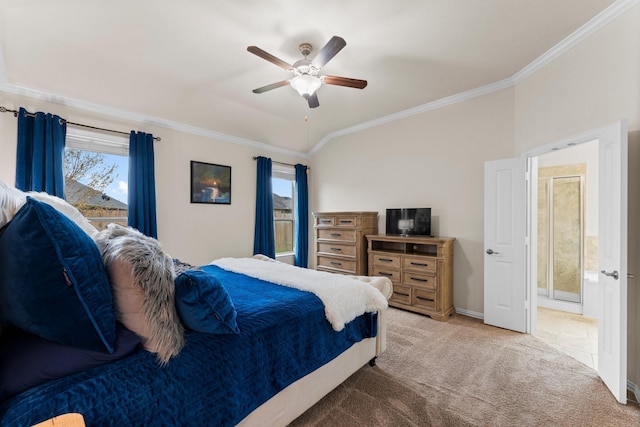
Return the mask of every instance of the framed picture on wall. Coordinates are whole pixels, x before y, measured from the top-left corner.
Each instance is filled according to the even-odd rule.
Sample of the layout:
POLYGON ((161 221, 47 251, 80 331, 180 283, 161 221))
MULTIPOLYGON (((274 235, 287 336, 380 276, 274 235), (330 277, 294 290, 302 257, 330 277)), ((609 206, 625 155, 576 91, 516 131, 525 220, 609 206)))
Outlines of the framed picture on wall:
POLYGON ((223 165, 213 164, 195 161, 191 161, 191 180, 190 185, 191 203, 220 204, 231 204, 231 167, 223 165))

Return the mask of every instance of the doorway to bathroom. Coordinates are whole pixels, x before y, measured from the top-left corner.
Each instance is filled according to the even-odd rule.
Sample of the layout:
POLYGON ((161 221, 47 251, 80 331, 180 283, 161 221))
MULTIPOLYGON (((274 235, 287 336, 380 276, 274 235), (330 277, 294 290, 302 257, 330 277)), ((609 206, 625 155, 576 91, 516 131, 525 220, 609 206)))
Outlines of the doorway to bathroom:
POLYGON ((537 169, 537 321, 535 336, 597 371, 598 335, 597 315, 598 245, 598 141, 591 141, 538 156, 537 169))
MULTIPOLYGON (((522 157, 496 160, 485 162, 484 243, 485 258, 484 279, 484 323, 495 326, 536 335, 537 327, 537 185, 538 158, 548 153, 595 141, 598 148, 598 178, 591 179, 587 168, 587 201, 590 187, 597 192, 596 215, 586 215, 585 236, 589 235, 589 217, 597 217, 595 229, 598 250, 597 260, 598 374, 617 400, 622 404, 626 403, 627 381, 627 292, 628 250, 627 246, 628 224, 628 133, 626 119, 599 128, 586 131, 528 151, 522 157)), ((587 293, 583 292, 585 303, 587 293)))

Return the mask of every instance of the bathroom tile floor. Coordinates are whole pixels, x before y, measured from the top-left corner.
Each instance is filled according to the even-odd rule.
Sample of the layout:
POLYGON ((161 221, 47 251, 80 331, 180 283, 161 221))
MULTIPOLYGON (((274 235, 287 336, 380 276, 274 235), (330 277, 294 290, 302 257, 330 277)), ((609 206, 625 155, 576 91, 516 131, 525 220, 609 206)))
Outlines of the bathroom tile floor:
MULTIPOLYGON (((597 319, 546 308, 538 307, 538 325, 536 337, 564 353, 576 359, 582 363, 597 371, 598 334, 597 319)), ((627 398, 627 404, 640 409, 640 404, 635 394, 628 389, 627 398)))
POLYGON ((538 324, 535 336, 553 347, 574 358, 584 364, 596 370, 597 370, 598 336, 598 332, 597 319, 576 314, 540 307, 538 307, 538 324))

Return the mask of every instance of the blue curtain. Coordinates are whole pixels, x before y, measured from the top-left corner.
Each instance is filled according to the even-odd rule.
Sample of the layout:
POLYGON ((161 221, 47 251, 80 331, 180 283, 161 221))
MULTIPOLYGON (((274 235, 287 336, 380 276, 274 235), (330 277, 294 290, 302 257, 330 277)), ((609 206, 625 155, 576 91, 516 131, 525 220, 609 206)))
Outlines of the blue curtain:
POLYGON ((295 164, 295 177, 296 203, 295 212, 296 216, 295 221, 295 234, 296 238, 295 251, 295 257, 294 262, 296 266, 307 268, 308 264, 308 195, 307 172, 307 166, 300 164, 295 164))
POLYGON ((129 187, 128 198, 128 224, 148 236, 157 238, 156 204, 153 135, 131 131, 129 145, 129 174, 128 183, 129 187))
POLYGON ((18 116, 17 160, 16 171, 16 188, 25 191, 32 191, 45 192, 64 199, 64 152, 66 133, 66 121, 55 115, 38 112, 34 114, 28 113, 24 108, 20 108, 18 116))
POLYGON ((270 158, 258 157, 257 162, 256 208, 254 242, 254 254, 262 254, 275 259, 275 237, 273 207, 272 172, 272 162, 270 158))

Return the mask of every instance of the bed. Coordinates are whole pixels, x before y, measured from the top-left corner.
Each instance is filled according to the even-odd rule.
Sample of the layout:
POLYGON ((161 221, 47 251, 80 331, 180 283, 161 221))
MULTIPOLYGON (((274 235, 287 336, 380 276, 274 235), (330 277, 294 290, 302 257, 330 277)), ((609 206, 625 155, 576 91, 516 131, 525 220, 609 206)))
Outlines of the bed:
MULTIPOLYGON (((145 340, 144 332, 133 332, 118 313, 118 298, 112 279, 108 284, 113 293, 105 311, 114 310, 114 333, 110 338, 107 327, 100 332, 99 308, 92 307, 90 332, 97 337, 78 339, 82 326, 77 318, 63 328, 66 335, 59 338, 60 327, 52 331, 51 323, 70 321, 62 318, 77 307, 65 306, 70 293, 85 305, 78 309, 86 317, 94 298, 87 294, 81 295, 81 268, 95 283, 96 277, 90 273, 102 265, 108 279, 115 277, 106 262, 89 263, 86 259, 87 248, 81 251, 81 266, 71 264, 79 257, 76 240, 66 249, 77 252, 62 260, 65 295, 55 295, 56 307, 36 300, 39 317, 50 310, 48 320, 27 331, 35 321, 31 318, 24 324, 25 309, 15 315, 16 296, 11 293, 15 273, 32 275, 21 279, 21 285, 42 280, 40 276, 53 269, 50 264, 38 269, 24 267, 43 263, 43 253, 36 251, 37 262, 28 263, 34 239, 43 234, 53 246, 71 234, 87 245, 95 244, 101 262, 107 258, 91 228, 83 231, 80 220, 27 196, 25 202, 11 214, 0 232, 0 286, 3 318, 7 326, 2 333, 2 376, 22 379, 23 373, 34 370, 32 363, 48 364, 55 371, 64 361, 82 359, 88 365, 68 372, 43 372, 35 383, 4 388, 0 410, 0 426, 30 426, 65 413, 81 413, 88 426, 137 425, 287 425, 356 371, 374 360, 386 347, 385 307, 391 291, 389 279, 342 276, 294 267, 261 257, 221 259, 200 267, 190 266, 179 273, 177 260, 173 260, 172 278, 175 288, 168 296, 179 320, 183 339, 153 344, 145 340), (34 222, 45 222, 44 229, 30 233, 28 246, 22 235, 34 228, 34 222), (162 358, 163 351, 175 344, 180 350, 162 358), (66 225, 63 234, 52 231, 61 222, 66 225), (343 289, 345 280, 354 285, 355 291, 343 289), (209 305, 203 317, 202 302, 205 296, 209 305), (215 295, 203 295, 212 289, 216 289, 215 295)), ((57 259, 64 249, 56 248, 57 259)), ((45 291, 36 287, 38 297, 45 291)), ((25 298, 23 289, 19 298, 25 298)))

